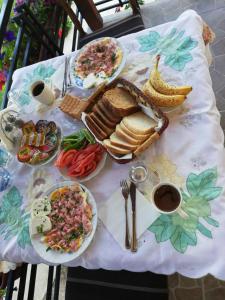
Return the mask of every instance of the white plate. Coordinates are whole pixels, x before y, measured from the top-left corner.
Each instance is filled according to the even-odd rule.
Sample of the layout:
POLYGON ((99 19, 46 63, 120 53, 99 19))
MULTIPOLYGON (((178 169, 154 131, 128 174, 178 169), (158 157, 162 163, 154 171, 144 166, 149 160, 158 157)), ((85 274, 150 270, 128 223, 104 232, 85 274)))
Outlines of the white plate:
POLYGON ((90 180, 99 174, 100 172, 103 168, 105 164, 107 156, 107 152, 104 152, 101 160, 98 164, 95 170, 90 174, 86 177, 82 178, 76 177, 78 178, 69 177, 71 176, 66 175, 66 171, 62 169, 58 168, 58 169, 65 179, 70 180, 74 180, 80 182, 85 182, 90 180))
MULTIPOLYGON (((89 190, 84 186, 81 184, 79 185, 87 192, 88 196, 88 201, 92 206, 93 217, 92 220, 92 230, 90 234, 86 237, 83 243, 79 249, 75 252, 69 253, 62 253, 57 251, 51 250, 46 252, 47 246, 45 243, 41 242, 41 239, 42 235, 39 235, 31 236, 31 243, 38 255, 46 261, 52 264, 60 264, 67 263, 74 260, 78 257, 83 254, 83 253, 87 248, 90 244, 94 236, 96 230, 97 224, 97 208, 95 200, 93 196, 89 190)), ((44 197, 49 195, 55 190, 61 187, 73 185, 76 182, 72 181, 65 181, 60 183, 59 183, 52 186, 44 195, 44 197)), ((31 227, 31 218, 30 221, 29 227, 31 227)))
MULTIPOLYGON (((71 58, 70 63, 70 70, 71 80, 73 85, 76 86, 81 89, 85 89, 83 87, 83 79, 76 75, 75 71, 76 67, 76 63, 77 59, 83 51, 93 43, 95 43, 95 42, 109 37, 102 37, 104 38, 99 38, 90 42, 83 47, 77 52, 75 56, 71 58)), ((112 40, 118 45, 118 47, 122 49, 122 51, 123 55, 122 60, 119 66, 113 75, 114 76, 109 77, 106 79, 107 83, 109 83, 116 79, 123 69, 125 65, 126 61, 126 53, 124 48, 120 42, 115 38, 109 38, 112 40)))

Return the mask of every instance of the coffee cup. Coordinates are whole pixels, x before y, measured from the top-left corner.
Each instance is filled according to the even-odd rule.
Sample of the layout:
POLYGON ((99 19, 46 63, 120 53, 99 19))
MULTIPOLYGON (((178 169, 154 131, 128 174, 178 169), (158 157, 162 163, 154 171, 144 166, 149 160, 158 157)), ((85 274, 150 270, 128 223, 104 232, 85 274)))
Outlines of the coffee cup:
POLYGON ((44 81, 40 80, 35 82, 31 85, 31 87, 30 91, 33 98, 41 103, 46 105, 50 105, 54 103, 55 97, 54 93, 44 81))
POLYGON ((152 191, 152 202, 156 210, 163 214, 171 214, 176 212, 183 218, 187 218, 188 216, 181 208, 182 201, 183 201, 181 192, 179 188, 175 185, 171 183, 165 182, 161 183, 160 183, 155 186, 154 187, 152 191))

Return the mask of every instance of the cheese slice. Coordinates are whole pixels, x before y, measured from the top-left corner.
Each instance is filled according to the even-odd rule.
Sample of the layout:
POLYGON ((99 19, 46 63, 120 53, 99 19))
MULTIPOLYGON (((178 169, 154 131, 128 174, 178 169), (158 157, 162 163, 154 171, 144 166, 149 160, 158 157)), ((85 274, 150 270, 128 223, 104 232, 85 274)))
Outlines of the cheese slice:
POLYGON ((52 229, 52 225, 49 217, 47 216, 40 216, 36 217, 32 217, 31 220, 30 232, 31 236, 38 234, 41 234, 48 231, 52 229))
POLYGON ((94 73, 90 73, 83 81, 83 86, 86 90, 87 89, 94 87, 96 85, 97 79, 94 73))
POLYGON ((50 201, 46 198, 42 199, 38 199, 33 202, 31 208, 31 213, 32 217, 44 216, 48 215, 51 211, 51 205, 50 201))

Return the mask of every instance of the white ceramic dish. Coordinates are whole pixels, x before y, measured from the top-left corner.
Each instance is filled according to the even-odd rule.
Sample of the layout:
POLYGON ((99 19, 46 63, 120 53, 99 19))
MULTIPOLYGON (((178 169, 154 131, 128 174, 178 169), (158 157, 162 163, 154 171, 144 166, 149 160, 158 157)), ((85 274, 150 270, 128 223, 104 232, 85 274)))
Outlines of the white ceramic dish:
MULTIPOLYGON (((80 51, 77 52, 75 56, 71 58, 70 63, 70 72, 72 84, 73 85, 81 89, 84 89, 83 84, 83 79, 79 77, 76 73, 76 62, 81 53, 89 46, 97 41, 99 41, 106 38, 107 37, 103 37, 92 41, 87 44, 83 47, 82 47, 80 51)), ((119 66, 113 75, 113 76, 106 78, 107 83, 109 83, 113 81, 113 80, 117 78, 123 69, 125 65, 126 61, 126 53, 124 48, 120 42, 115 38, 109 38, 112 39, 117 44, 119 48, 121 48, 123 55, 122 60, 119 66)))
MULTIPOLYGON (((31 241, 32 245, 39 256, 47 262, 53 264, 60 264, 67 263, 74 260, 84 253, 83 252, 87 249, 87 248, 90 244, 94 236, 96 230, 97 224, 97 208, 95 200, 93 196, 89 190, 84 186, 81 183, 80 186, 87 192, 88 196, 88 201, 92 206, 93 217, 92 220, 92 229, 91 233, 87 236, 86 237, 83 243, 79 249, 75 252, 70 253, 60 252, 52 250, 46 252, 47 246, 45 243, 41 242, 41 239, 42 235, 39 235, 31 236, 31 241)), ((52 186, 43 196, 43 197, 48 196, 55 190, 61 187, 73 185, 76 182, 72 181, 65 181, 60 183, 59 183, 52 186)), ((31 219, 30 222, 29 226, 31 227, 31 219)))

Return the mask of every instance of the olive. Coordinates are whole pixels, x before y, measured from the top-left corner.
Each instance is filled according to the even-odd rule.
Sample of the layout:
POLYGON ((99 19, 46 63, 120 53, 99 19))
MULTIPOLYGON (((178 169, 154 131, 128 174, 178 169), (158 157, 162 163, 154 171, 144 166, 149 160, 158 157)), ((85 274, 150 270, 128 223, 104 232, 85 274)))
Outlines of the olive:
POLYGON ((13 130, 13 126, 12 126, 8 124, 5 126, 5 131, 7 132, 11 132, 13 130))
POLYGON ((16 119, 13 115, 9 115, 7 118, 8 122, 13 123, 17 120, 16 119))
POLYGON ((21 119, 16 119, 15 124, 16 127, 21 128, 23 127, 24 123, 25 122, 21 119))

